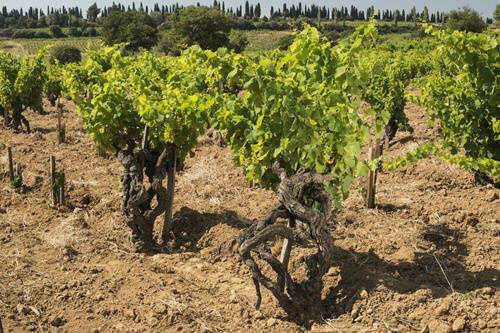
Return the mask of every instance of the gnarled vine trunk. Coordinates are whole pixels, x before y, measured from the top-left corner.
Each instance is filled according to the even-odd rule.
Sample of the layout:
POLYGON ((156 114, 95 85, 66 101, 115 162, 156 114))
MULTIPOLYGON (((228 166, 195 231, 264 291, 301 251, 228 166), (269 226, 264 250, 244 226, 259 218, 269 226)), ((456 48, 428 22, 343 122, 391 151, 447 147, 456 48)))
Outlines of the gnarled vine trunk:
POLYGON ((391 117, 384 129, 384 135, 382 140, 382 144, 387 148, 389 147, 389 143, 393 140, 399 128, 397 121, 395 117, 391 117))
POLYGON ((256 307, 260 307, 261 299, 260 284, 271 291, 283 309, 291 316, 304 323, 311 319, 321 315, 321 294, 323 287, 323 276, 333 264, 333 239, 330 234, 327 225, 332 206, 330 196, 323 188, 323 184, 335 176, 309 172, 303 168, 289 178, 285 170, 280 167, 278 163, 274 163, 273 168, 274 173, 280 178, 280 184, 278 188, 278 198, 280 205, 273 209, 264 220, 256 223, 241 233, 239 239, 239 252, 243 261, 250 269, 256 290, 257 298, 256 307), (288 271, 288 263, 293 245, 306 243, 310 240, 314 241, 318 251, 305 260, 306 268, 306 276, 299 282, 295 282, 288 271), (264 275, 254 259, 252 253, 267 262, 277 275, 276 282, 264 275), (284 239, 282 251, 279 259, 273 256, 266 242, 275 239, 276 235, 284 239), (305 204, 306 197, 319 203, 319 210, 305 204), (289 224, 279 223, 278 219, 287 219, 289 224))
MULTIPOLYGON (((138 150, 134 150, 135 142, 129 142, 127 149, 117 151, 117 157, 124 169, 121 179, 124 197, 123 198, 122 209, 126 217, 126 222, 132 231, 132 239, 136 246, 138 251, 144 250, 153 245, 153 231, 156 218, 167 211, 171 211, 172 199, 168 192, 173 192, 173 188, 169 191, 163 185, 163 181, 169 171, 170 172, 169 168, 175 167, 175 164, 170 161, 175 158, 176 147, 172 144, 167 145, 162 151, 150 151, 145 146, 138 150), (147 176, 149 181, 149 188, 144 182, 144 176, 147 176), (156 199, 156 206, 152 207, 153 199, 156 199)), ((171 172, 175 172, 174 168, 171 172)), ((173 187, 173 183, 169 184, 173 187)))
POLYGON ((7 123, 17 132, 22 130, 22 125, 24 125, 26 129, 27 133, 30 133, 30 126, 29 122, 22 113, 27 109, 22 107, 24 106, 17 104, 12 107, 12 116, 10 117, 8 115, 8 111, 7 114, 7 118, 8 116, 7 123))

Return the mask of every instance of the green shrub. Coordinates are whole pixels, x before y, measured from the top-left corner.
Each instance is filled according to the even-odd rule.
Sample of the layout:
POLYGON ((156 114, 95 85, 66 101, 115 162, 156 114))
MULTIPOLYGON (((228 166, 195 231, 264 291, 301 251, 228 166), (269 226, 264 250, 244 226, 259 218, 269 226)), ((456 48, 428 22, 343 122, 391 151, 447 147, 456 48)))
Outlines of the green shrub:
POLYGON ((323 33, 326 38, 331 42, 335 44, 336 44, 341 37, 340 33, 334 30, 330 30, 332 31, 327 31, 323 33))
POLYGON ((187 40, 184 39, 172 30, 167 30, 162 33, 160 40, 158 44, 158 49, 165 54, 176 56, 180 55, 186 44, 187 46, 187 40))
POLYGON ((287 50, 291 44, 292 44, 295 38, 295 35, 293 34, 288 34, 281 37, 280 38, 278 42, 278 48, 281 50, 287 50))
POLYGON ((4 29, 0 29, 0 36, 3 37, 11 38, 14 32, 14 29, 10 28, 6 28, 4 29))
POLYGON ((82 34, 81 30, 76 27, 72 27, 69 32, 69 35, 73 37, 78 37, 82 36, 82 34))
POLYGON ((229 48, 233 50, 238 53, 242 53, 248 44, 248 39, 246 33, 242 32, 243 31, 232 30, 229 36, 229 48))
MULTIPOLYGON (((172 16, 170 20, 163 25, 163 29, 168 29, 162 35, 159 47, 160 50, 164 50, 165 53, 174 54, 181 50, 186 46, 198 45, 203 49, 216 50, 221 47, 230 47, 230 42, 229 37, 231 29, 231 24, 229 19, 224 13, 217 9, 203 6, 188 6, 180 11, 178 15, 172 16)), ((240 43, 239 47, 243 46, 240 43)))
POLYGON ((50 56, 50 62, 54 64, 56 59, 61 65, 71 63, 77 63, 81 61, 81 51, 77 48, 72 46, 64 45, 59 45, 61 46, 56 46, 51 49, 50 56))
POLYGON ((28 39, 35 38, 35 31, 26 29, 16 29, 12 35, 12 38, 15 39, 24 38, 28 39))
POLYGON ((58 38, 65 37, 65 35, 62 31, 60 27, 55 25, 53 25, 49 27, 50 32, 54 38, 58 38))
POLYGON ((52 38, 52 37, 48 32, 44 31, 37 31, 35 34, 35 38, 45 39, 52 38))
POLYGON ((487 27, 487 26, 478 12, 468 7, 464 7, 460 10, 454 10, 449 13, 449 17, 447 23, 449 29, 456 30, 479 33, 483 32, 487 27))
POLYGON ((127 12, 117 11, 112 11, 104 20, 102 26, 102 38, 106 44, 111 45, 121 43, 128 43, 127 49, 132 50, 136 50, 140 48, 144 48, 148 49, 155 45, 157 41, 156 30, 155 24, 151 17, 144 12, 137 12, 131 11, 127 12))
POLYGON ((98 36, 98 32, 97 32, 96 28, 92 27, 90 28, 86 31, 87 35, 87 36, 91 37, 95 37, 98 36))

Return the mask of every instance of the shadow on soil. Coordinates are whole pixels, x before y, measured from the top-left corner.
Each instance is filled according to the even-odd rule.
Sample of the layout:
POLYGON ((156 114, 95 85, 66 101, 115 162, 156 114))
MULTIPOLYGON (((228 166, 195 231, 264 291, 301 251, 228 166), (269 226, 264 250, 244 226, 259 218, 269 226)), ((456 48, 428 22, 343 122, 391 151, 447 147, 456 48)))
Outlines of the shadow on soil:
POLYGON ((421 233, 422 245, 432 250, 415 252, 413 258, 397 263, 390 262, 371 252, 361 253, 336 247, 335 251, 340 271, 341 281, 335 286, 331 286, 322 302, 327 316, 336 316, 350 312, 363 287, 369 292, 382 284, 387 288, 402 294, 410 294, 419 289, 430 289, 434 298, 444 297, 452 292, 451 289, 457 292, 467 292, 485 287, 499 287, 498 277, 500 273, 497 269, 489 268, 477 272, 469 271, 463 264, 468 253, 466 246, 461 242, 465 235, 459 230, 450 228, 443 224, 432 226, 427 226, 421 233), (441 265, 447 276, 443 274, 439 265, 441 265))
MULTIPOLYGON (((466 292, 485 287, 498 287, 497 279, 500 274, 498 270, 489 268, 478 272, 469 271, 463 263, 469 251, 463 242, 464 234, 459 230, 450 228, 444 224, 425 227, 420 234, 422 252, 415 252, 397 263, 391 262, 372 252, 358 252, 335 247, 335 256, 339 270, 338 274, 334 277, 337 282, 325 281, 325 289, 326 295, 322 300, 323 318, 338 316, 350 312, 362 289, 369 292, 382 285, 401 294, 410 294, 420 289, 430 289, 434 298, 441 298, 451 293, 451 289, 460 292, 466 292), (452 286, 447 281, 439 265, 442 267, 452 286)), ((249 225, 233 211, 226 211, 220 214, 212 213, 201 213, 187 207, 183 207, 175 213, 172 233, 175 240, 175 250, 198 252, 201 248, 196 245, 206 232, 218 224, 224 224, 239 229, 243 229, 249 225)), ((289 315, 281 319, 304 325, 304 322, 289 315)), ((236 245, 237 240, 233 238, 228 246, 236 245)), ((294 248, 292 256, 297 253, 300 249, 294 248)), ((400 207, 387 207, 388 211, 400 207)), ((229 255, 225 251, 221 256, 229 255)))
MULTIPOLYGON (((173 225, 172 232, 175 242, 175 249, 183 249, 187 251, 196 252, 200 251, 202 249, 197 245, 202 236, 213 227, 219 224, 224 224, 239 229, 243 229, 249 225, 245 223, 243 218, 239 217, 237 213, 233 211, 226 211, 220 214, 214 213, 201 213, 187 207, 183 207, 173 215, 173 225)), ((237 243, 237 239, 234 239, 230 245, 231 246, 237 243)))

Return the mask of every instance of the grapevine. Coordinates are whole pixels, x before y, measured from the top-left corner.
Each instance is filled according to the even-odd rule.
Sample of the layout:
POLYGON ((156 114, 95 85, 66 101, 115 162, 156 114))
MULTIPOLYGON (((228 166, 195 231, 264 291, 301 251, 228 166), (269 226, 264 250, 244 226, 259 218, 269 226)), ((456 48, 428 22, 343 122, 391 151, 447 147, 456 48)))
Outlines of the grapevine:
POLYGON ((46 76, 45 70, 46 68, 43 62, 43 58, 46 52, 45 50, 41 50, 32 60, 27 57, 18 59, 6 52, 0 51, 0 107, 6 109, 7 113, 3 112, 5 123, 10 125, 16 131, 20 130, 21 123, 24 125, 28 133, 30 132, 29 122, 22 113, 28 108, 31 108, 38 111, 42 111, 42 91, 46 76))

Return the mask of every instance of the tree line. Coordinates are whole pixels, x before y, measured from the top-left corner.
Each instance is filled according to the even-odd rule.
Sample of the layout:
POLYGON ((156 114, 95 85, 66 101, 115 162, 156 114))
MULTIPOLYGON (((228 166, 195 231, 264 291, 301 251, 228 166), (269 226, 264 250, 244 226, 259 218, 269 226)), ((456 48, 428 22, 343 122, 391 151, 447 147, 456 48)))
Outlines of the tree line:
MULTIPOLYGON (((305 18, 329 20, 352 21, 367 20, 373 16, 377 19, 385 21, 414 22, 425 21, 433 23, 445 22, 447 17, 446 13, 438 11, 431 14, 426 6, 420 12, 414 7, 408 10, 404 9, 399 10, 379 10, 372 6, 364 10, 352 5, 348 8, 343 6, 339 8, 314 5, 304 5, 300 2, 296 5, 288 5, 284 2, 281 8, 270 7, 269 13, 263 13, 260 2, 254 5, 247 2, 235 8, 226 6, 225 2, 214 0, 212 6, 223 12, 238 18, 255 19, 264 19, 289 18, 294 19, 305 18)), ((84 17, 84 9, 77 6, 56 8, 48 6, 46 8, 30 7, 26 10, 20 9, 9 9, 3 5, 0 14, 0 28, 42 28, 54 25, 62 27, 81 27, 93 22, 99 22, 106 18, 112 11, 134 11, 143 12, 149 15, 159 24, 165 20, 168 15, 178 12, 185 7, 178 3, 170 5, 162 5, 155 3, 152 7, 134 2, 128 6, 118 3, 98 8, 96 2, 88 8, 84 17)))

